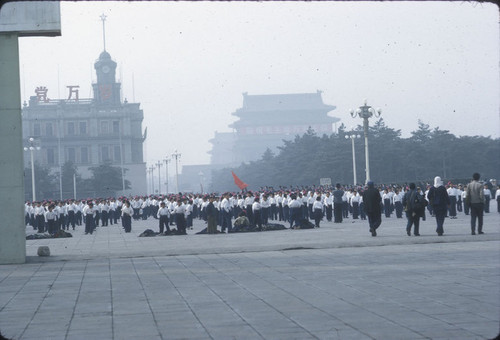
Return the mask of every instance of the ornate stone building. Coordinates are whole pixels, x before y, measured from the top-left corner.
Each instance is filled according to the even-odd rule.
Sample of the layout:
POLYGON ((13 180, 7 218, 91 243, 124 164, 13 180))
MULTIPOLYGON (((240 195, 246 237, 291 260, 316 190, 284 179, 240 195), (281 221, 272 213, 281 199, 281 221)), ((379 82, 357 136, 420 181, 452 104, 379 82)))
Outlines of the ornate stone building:
POLYGON ((318 91, 314 93, 251 95, 243 92, 243 106, 232 113, 238 120, 229 126, 235 130, 231 133, 216 133, 214 138, 209 141, 214 145, 211 152, 211 164, 225 164, 229 166, 236 166, 241 163, 259 159, 268 147, 274 152, 277 152, 277 147, 283 144, 283 140, 291 140, 297 135, 302 135, 310 126, 318 135, 331 134, 334 130, 332 125, 340 120, 327 114, 334 110, 335 106, 324 104, 321 96, 322 92, 318 91))
MULTIPOLYGON (((119 194, 146 194, 146 165, 143 159, 143 144, 146 137, 142 130, 143 113, 139 103, 130 103, 122 101, 120 91, 121 84, 116 81, 116 64, 108 52, 103 51, 94 65, 98 81, 93 85, 93 98, 83 99, 79 97, 79 86, 68 86, 68 99, 49 99, 47 87, 36 87, 35 96, 30 97, 29 103, 25 103, 22 112, 24 145, 28 145, 29 138, 33 138, 41 150, 34 152, 35 162, 50 167, 51 171, 58 174, 61 166, 68 161, 76 165, 79 173, 84 179, 91 176, 89 168, 108 162, 125 170, 125 179, 131 181, 131 189, 119 194)), ((25 152, 25 167, 31 167, 29 152, 25 152)), ((63 188, 65 193, 72 192, 72 188, 63 188)))

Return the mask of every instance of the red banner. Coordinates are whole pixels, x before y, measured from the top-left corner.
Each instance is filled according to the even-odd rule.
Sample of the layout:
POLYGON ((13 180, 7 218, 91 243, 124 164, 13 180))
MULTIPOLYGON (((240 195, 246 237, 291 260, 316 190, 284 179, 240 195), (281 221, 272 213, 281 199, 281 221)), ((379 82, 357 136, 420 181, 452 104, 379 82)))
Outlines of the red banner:
POLYGON ((246 189, 244 188, 248 187, 248 184, 244 183, 241 179, 237 177, 235 173, 232 170, 232 175, 234 179, 234 183, 240 188, 240 190, 246 189))

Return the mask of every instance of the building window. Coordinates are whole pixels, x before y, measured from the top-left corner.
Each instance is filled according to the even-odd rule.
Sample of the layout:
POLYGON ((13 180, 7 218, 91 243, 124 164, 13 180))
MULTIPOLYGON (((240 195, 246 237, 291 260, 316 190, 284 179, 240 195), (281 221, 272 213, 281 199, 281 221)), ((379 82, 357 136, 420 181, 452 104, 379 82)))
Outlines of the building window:
POLYGON ((86 135, 87 133, 87 122, 79 122, 79 131, 80 135, 86 135))
POLYGON ((55 153, 54 149, 49 148, 48 150, 47 148, 47 164, 52 165, 56 164, 55 163, 55 153))
POLYGON ((40 133, 40 123, 34 123, 33 128, 33 134, 34 136, 38 136, 42 135, 40 133))
POLYGON ((101 134, 108 134, 109 130, 108 128, 109 122, 107 121, 101 121, 101 134))
POLYGON ((68 157, 67 159, 69 162, 76 163, 76 155, 75 148, 68 148, 67 151, 68 157))
POLYGON ((121 162, 121 157, 120 146, 114 146, 114 158, 115 162, 121 162))
POLYGON ((113 134, 119 134, 120 132, 120 126, 119 121, 113 121, 112 126, 113 131, 112 129, 113 134))
POLYGON ((53 127, 52 123, 48 122, 50 123, 46 123, 45 128, 45 132, 46 136, 51 137, 53 136, 53 127))
POLYGON ((68 122, 67 125, 67 134, 70 136, 74 136, 75 134, 75 123, 73 122, 68 122))
POLYGON ((81 162, 82 164, 86 164, 89 163, 88 147, 81 147, 80 154, 81 162))
POLYGON ((101 161, 104 162, 110 161, 109 153, 109 149, 108 146, 102 146, 101 149, 101 161))

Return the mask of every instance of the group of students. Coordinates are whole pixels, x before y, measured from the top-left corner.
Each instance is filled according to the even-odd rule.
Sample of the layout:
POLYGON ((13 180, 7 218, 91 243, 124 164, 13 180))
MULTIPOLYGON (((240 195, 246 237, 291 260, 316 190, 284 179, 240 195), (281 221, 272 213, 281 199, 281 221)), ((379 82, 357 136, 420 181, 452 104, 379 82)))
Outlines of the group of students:
MULTIPOLYGON (((40 232, 54 233, 61 229, 67 229, 84 224, 86 234, 92 234, 100 222, 102 226, 117 224, 120 218, 125 232, 131 232, 132 220, 147 219, 151 217, 157 219, 160 233, 170 233, 175 225, 177 234, 186 234, 186 229, 192 228, 194 218, 207 221, 211 220, 223 232, 233 232, 233 221, 244 215, 251 225, 258 230, 272 221, 286 222, 292 228, 297 228, 312 221, 318 229, 323 219, 340 223, 347 218, 369 220, 370 231, 375 237, 379 217, 376 222, 370 221, 379 212, 389 219, 394 212, 397 218, 402 218, 405 211, 408 221, 407 234, 414 225, 414 235, 419 236, 418 223, 419 218, 425 219, 425 208, 418 210, 418 220, 408 216, 414 213, 412 206, 416 197, 423 197, 428 204, 427 209, 431 215, 436 217, 438 226, 437 233, 442 235, 442 209, 435 210, 439 199, 434 198, 436 185, 427 187, 425 191, 413 184, 402 186, 388 186, 380 185, 376 188, 371 182, 368 186, 345 187, 338 184, 334 187, 318 187, 299 189, 262 190, 257 192, 230 193, 206 195, 201 194, 144 196, 135 196, 130 198, 73 200, 54 202, 25 202, 26 224, 30 224, 40 232), (370 196, 378 202, 367 202, 366 192, 370 190, 379 194, 370 196)), ((471 204, 465 204, 467 195, 467 186, 448 184, 446 188, 441 182, 439 193, 446 192, 444 217, 456 218, 457 211, 469 214, 471 204)), ((484 212, 489 212, 489 201, 492 195, 488 187, 481 184, 484 212)), ((500 190, 496 190, 495 198, 500 212, 500 190)), ((482 228, 482 214, 479 223, 482 228)), ((212 225, 208 232, 213 233, 212 225)))

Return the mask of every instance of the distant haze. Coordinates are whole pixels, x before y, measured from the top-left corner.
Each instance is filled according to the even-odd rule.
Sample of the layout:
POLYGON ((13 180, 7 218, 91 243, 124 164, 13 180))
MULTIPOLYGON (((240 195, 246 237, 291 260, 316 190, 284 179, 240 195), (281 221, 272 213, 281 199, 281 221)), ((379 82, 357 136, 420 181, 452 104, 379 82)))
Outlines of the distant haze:
POLYGON ((47 86, 50 99, 67 98, 67 85, 80 85, 80 98, 92 97, 91 84, 96 78, 93 64, 103 50, 101 13, 106 15, 106 49, 118 64, 117 75, 122 84, 123 98, 140 103, 145 115, 143 128, 148 127, 145 158, 149 165, 177 149, 182 155, 181 164, 205 164, 210 162, 209 152, 214 132, 232 131, 227 126, 237 119, 230 114, 242 106, 242 93, 257 94, 302 93, 322 90, 324 103, 338 107, 330 115, 340 118, 349 130, 362 122, 351 118, 348 111, 361 105, 366 98, 369 105, 382 108, 382 117, 389 127, 401 130, 404 138, 417 128, 418 118, 430 126, 448 130, 456 135, 500 136, 499 104, 499 8, 490 3, 449 2, 183 2, 62 2, 61 6, 62 36, 55 38, 20 38, 22 100, 28 100, 37 86, 47 86))

